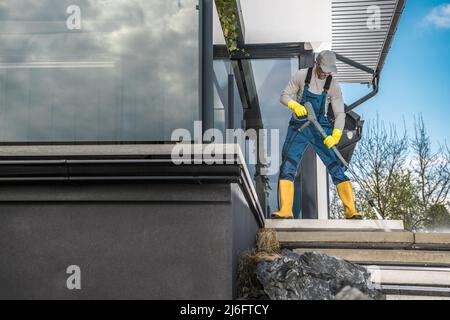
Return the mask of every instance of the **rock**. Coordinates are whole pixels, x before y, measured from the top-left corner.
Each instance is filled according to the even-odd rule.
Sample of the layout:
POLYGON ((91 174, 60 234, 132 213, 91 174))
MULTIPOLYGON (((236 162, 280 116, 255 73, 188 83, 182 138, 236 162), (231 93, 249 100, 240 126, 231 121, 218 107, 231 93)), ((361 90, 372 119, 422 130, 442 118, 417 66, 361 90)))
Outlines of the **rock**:
POLYGON ((281 253, 281 258, 270 262, 266 261, 258 264, 255 271, 257 277, 268 297, 274 300, 333 300, 347 286, 354 288, 371 298, 379 298, 379 293, 373 286, 370 280, 370 275, 365 268, 359 266, 338 258, 332 257, 322 253, 307 253, 299 255, 289 250, 284 249, 281 253))
POLYGON ((246 289, 242 290, 236 299, 239 300, 271 300, 267 295, 264 290, 258 290, 258 289, 250 291, 251 290, 244 290, 246 289))
MULTIPOLYGON (((259 264, 256 269, 257 277, 270 299, 275 300, 308 300, 315 299, 320 293, 329 291, 326 281, 316 278, 306 276, 303 270, 302 262, 298 259, 293 259, 290 257, 285 256, 273 262, 263 262, 259 264)), ((326 298, 331 299, 331 295, 326 298)))
POLYGON ((359 290, 358 289, 348 286, 343 289, 335 296, 335 300, 374 300, 368 296, 364 294, 359 290))
POLYGON ((248 251, 241 254, 239 259, 237 283, 237 299, 242 300, 270 300, 256 276, 255 271, 257 264, 263 261, 273 261, 280 258, 282 256, 278 254, 269 254, 265 252, 260 252, 248 251))

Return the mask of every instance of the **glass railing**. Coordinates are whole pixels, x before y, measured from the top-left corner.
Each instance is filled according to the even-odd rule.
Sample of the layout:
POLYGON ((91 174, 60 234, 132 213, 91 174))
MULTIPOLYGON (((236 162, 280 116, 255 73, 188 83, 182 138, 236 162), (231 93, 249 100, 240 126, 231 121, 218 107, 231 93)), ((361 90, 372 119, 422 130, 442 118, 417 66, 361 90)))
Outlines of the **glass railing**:
POLYGON ((31 0, 3 0, 0 6, 0 142, 69 142, 92 141, 96 142, 117 141, 169 141, 174 129, 182 128, 192 129, 194 121, 200 118, 199 87, 199 33, 198 0, 135 0, 131 1, 31 0))

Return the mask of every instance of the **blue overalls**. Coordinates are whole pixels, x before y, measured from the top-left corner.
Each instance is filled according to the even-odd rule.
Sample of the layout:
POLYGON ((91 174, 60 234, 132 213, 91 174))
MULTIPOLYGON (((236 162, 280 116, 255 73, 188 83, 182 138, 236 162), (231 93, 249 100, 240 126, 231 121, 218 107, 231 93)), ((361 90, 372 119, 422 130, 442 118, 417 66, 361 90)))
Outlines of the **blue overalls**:
MULTIPOLYGON (((334 185, 351 180, 345 174, 345 168, 337 158, 333 151, 324 144, 324 139, 312 124, 308 126, 301 132, 298 131, 307 120, 307 117, 298 118, 294 113, 290 121, 287 135, 282 152, 282 161, 279 180, 285 180, 294 181, 305 149, 310 144, 326 166, 332 178, 334 185)), ((309 85, 312 73, 312 67, 308 72, 301 102, 302 106, 307 102, 311 102, 319 122, 324 129, 327 135, 331 135, 333 130, 326 115, 325 106, 327 101, 328 91, 332 78, 328 78, 322 94, 318 95, 309 91, 309 85)))

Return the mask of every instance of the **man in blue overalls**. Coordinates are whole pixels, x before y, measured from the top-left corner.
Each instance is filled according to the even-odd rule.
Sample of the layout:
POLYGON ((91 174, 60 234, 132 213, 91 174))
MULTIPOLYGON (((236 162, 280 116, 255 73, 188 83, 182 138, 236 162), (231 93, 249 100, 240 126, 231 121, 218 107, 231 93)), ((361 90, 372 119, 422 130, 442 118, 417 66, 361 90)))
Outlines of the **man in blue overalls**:
POLYGON ((290 121, 287 135, 282 152, 282 164, 280 168, 279 189, 280 210, 272 214, 273 219, 290 219, 294 218, 292 210, 294 198, 294 181, 304 152, 308 144, 312 146, 327 168, 330 174, 345 208, 345 215, 347 219, 362 219, 355 207, 355 201, 350 180, 345 174, 345 169, 336 157, 331 148, 339 143, 345 124, 345 108, 341 90, 339 84, 332 78, 332 73, 337 73, 336 62, 336 55, 331 51, 322 51, 317 58, 314 68, 298 70, 281 95, 281 102, 293 111, 293 115, 290 121), (324 129, 328 136, 325 141, 312 124, 301 132, 298 131, 306 121, 307 111, 303 105, 307 102, 311 102, 319 122, 324 129), (327 110, 330 103, 335 116, 334 129, 327 118, 327 110))

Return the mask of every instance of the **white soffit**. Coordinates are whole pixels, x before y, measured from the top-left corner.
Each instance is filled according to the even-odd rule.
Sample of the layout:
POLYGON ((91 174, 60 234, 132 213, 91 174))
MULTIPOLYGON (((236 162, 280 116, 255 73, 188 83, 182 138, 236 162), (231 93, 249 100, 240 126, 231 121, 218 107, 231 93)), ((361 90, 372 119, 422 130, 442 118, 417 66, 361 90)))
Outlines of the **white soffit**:
MULTIPOLYGON (((239 0, 240 4, 245 32, 245 43, 249 44, 266 43, 279 43, 302 42, 313 43, 315 48, 331 48, 332 33, 331 16, 331 0, 239 0)), ((215 4, 214 3, 213 24, 213 44, 223 45, 225 42, 215 4)))
POLYGON ((327 42, 331 43, 331 0, 240 0, 245 30, 245 42, 249 44, 262 43, 315 42, 327 42))

